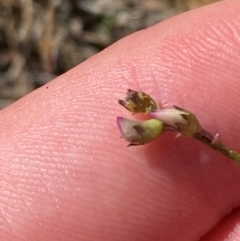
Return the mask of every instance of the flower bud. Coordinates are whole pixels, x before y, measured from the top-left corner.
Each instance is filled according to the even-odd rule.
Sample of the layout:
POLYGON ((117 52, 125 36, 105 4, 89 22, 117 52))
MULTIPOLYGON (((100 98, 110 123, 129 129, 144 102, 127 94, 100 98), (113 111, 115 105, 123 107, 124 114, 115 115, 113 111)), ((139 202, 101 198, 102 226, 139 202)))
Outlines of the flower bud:
POLYGON ((181 108, 174 106, 173 107, 173 108, 157 110, 149 114, 153 117, 157 119, 162 121, 164 123, 180 133, 185 136, 193 136, 201 131, 202 129, 195 115, 191 112, 181 108))
POLYGON ((117 124, 122 136, 126 141, 130 143, 129 146, 132 145, 142 145, 150 142, 155 139, 159 136, 164 132, 164 125, 161 121, 154 119, 152 119, 144 121, 135 121, 125 118, 121 117, 117 117, 117 124))

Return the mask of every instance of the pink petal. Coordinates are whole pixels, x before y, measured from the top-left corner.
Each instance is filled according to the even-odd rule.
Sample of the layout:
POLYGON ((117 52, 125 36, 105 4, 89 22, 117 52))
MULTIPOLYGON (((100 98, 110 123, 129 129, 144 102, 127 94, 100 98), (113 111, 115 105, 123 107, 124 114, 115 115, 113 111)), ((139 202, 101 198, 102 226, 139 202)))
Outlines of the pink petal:
POLYGON ((169 125, 170 126, 177 128, 176 124, 188 124, 187 120, 185 119, 184 119, 183 115, 189 115, 187 112, 172 108, 168 108, 170 109, 163 109, 152 112, 149 114, 153 117, 160 120, 164 123, 169 125))

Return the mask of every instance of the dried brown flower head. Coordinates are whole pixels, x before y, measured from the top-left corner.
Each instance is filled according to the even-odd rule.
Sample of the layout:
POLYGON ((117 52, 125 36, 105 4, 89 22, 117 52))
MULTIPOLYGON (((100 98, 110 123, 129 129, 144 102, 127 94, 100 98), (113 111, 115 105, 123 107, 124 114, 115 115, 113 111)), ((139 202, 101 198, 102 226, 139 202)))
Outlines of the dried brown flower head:
POLYGON ((158 109, 158 107, 156 103, 152 98, 152 97, 145 93, 141 91, 136 91, 129 89, 128 88, 126 99, 124 100, 120 100, 118 101, 120 105, 121 105, 131 112, 134 113, 144 113, 146 114, 154 111, 158 109))

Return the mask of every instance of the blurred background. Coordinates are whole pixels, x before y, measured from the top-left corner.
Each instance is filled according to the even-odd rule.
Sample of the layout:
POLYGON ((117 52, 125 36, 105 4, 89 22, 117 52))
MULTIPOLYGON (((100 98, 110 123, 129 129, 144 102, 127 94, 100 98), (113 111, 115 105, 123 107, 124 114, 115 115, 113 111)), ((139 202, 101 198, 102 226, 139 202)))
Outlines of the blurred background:
POLYGON ((122 38, 134 32, 148 27, 173 16, 189 10, 218 1, 216 0, 0 0, 0 110, 33 90, 45 84, 55 77, 63 73, 122 38))

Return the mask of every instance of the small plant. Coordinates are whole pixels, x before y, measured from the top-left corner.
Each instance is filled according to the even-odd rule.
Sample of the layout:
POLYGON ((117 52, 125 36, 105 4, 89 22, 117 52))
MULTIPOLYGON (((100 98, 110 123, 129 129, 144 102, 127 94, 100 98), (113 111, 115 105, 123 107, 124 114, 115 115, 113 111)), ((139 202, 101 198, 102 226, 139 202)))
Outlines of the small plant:
POLYGON ((194 113, 179 107, 173 106, 170 108, 166 108, 160 109, 157 104, 151 96, 141 91, 136 91, 128 89, 125 100, 119 100, 118 103, 134 114, 139 113, 147 114, 152 118, 145 121, 136 121, 124 118, 125 117, 117 117, 117 124, 122 136, 129 144, 128 146, 137 145, 144 145, 154 140, 166 131, 174 132, 185 136, 194 138, 200 141, 219 152, 237 162, 240 162, 240 154, 232 150, 219 141, 218 134, 214 135, 202 127, 194 113))

